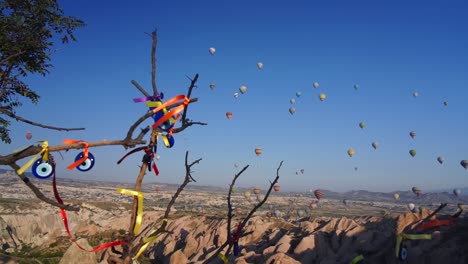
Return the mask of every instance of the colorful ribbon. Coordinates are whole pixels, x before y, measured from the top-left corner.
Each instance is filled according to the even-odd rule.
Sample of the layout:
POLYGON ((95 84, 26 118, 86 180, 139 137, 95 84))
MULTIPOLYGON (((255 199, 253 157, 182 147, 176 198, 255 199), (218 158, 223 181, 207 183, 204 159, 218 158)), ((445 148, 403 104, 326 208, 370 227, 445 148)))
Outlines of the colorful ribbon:
POLYGON ((137 196, 138 200, 137 207, 138 205, 136 221, 134 228, 134 234, 136 235, 138 232, 142 222, 143 210, 143 193, 141 192, 125 189, 119 188, 117 190, 118 194, 119 193, 128 195, 137 196))
POLYGON ((422 224, 415 229, 417 230, 421 230, 428 229, 441 226, 449 226, 455 224, 456 224, 457 220, 455 218, 451 217, 450 217, 446 219, 440 219, 442 220, 436 219, 432 220, 422 224))
MULTIPOLYGON (((159 228, 155 229, 153 229, 148 237, 143 240, 144 243, 137 253, 132 259, 135 260, 144 252, 151 242, 152 242, 162 234, 163 233, 159 233, 155 235, 153 235, 159 228)), ((168 222, 168 220, 169 219, 165 218, 162 221, 161 226, 165 223, 163 222, 168 222)))
POLYGON ((133 100, 135 103, 139 102, 154 101, 158 101, 164 98, 164 94, 162 93, 155 95, 146 97, 138 98, 133 99, 133 100))
MULTIPOLYGON (((19 169, 17 171, 18 174, 22 174, 25 170, 31 166, 39 156, 39 155, 43 154, 41 159, 45 161, 48 160, 48 141, 42 141, 42 150, 34 156, 24 165, 19 169)), ((39 142, 41 142, 40 140, 39 142)))
MULTIPOLYGON (((155 114, 156 113, 166 107, 174 104, 181 100, 184 100, 182 104, 172 109, 163 116, 156 122, 152 125, 153 130, 154 129, 159 126, 167 120, 174 117, 175 119, 173 123, 176 123, 180 117, 180 113, 190 102, 190 98, 184 95, 179 95, 172 98, 161 105, 152 110, 155 114)), ((169 135, 172 135, 172 128, 169 133, 169 135)))
POLYGON ((356 264, 360 262, 360 261, 364 259, 364 256, 363 255, 359 255, 355 257, 351 262, 351 264, 356 264))
POLYGON ((218 256, 223 262, 225 264, 229 263, 228 262, 228 258, 224 255, 221 253, 219 253, 218 256))
POLYGON ((73 170, 74 169, 78 166, 80 165, 87 160, 88 156, 88 151, 89 143, 85 142, 87 141, 79 140, 65 139, 63 142, 66 144, 80 144, 80 143, 84 145, 83 157, 67 167, 69 170, 73 170))
POLYGON ((150 172, 152 167, 157 177, 159 175, 159 171, 154 160, 154 152, 151 151, 151 149, 145 146, 144 147, 140 147, 136 148, 123 156, 118 162, 117 160, 117 164, 119 164, 127 157, 132 154, 142 150, 145 151, 145 154, 143 158, 143 162, 147 163, 148 167, 148 169, 150 172))
MULTIPOLYGON (((95 248, 91 250, 88 250, 80 246, 73 237, 69 229, 68 221, 67 217, 66 212, 63 208, 60 208, 63 222, 67 233, 71 241, 73 242, 82 250, 90 252, 96 252, 113 246, 122 245, 126 243, 126 241, 121 241, 117 240, 112 242, 106 243, 95 248)), ((58 191, 56 185, 56 177, 54 172, 53 177, 53 189, 54 195, 58 203, 62 205, 64 204, 58 193, 58 191)))
POLYGON ((432 238, 431 234, 408 234, 402 233, 397 236, 396 246, 395 249, 396 256, 398 259, 400 246, 403 240, 403 239, 416 240, 423 240, 421 239, 429 240, 432 238))

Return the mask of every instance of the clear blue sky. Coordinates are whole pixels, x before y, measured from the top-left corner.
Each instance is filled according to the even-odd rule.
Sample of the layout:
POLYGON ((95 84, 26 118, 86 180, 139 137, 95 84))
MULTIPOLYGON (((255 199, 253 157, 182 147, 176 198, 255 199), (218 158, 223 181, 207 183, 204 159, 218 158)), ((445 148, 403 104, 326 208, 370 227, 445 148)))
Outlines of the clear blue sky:
MULTIPOLYGON (((76 16, 86 22, 87 26, 77 31, 78 42, 67 45, 57 44, 61 49, 52 56, 53 70, 47 77, 30 77, 29 84, 43 96, 36 107, 27 103, 16 114, 45 124, 69 127, 86 127, 86 131, 56 132, 14 122, 12 126, 13 145, 2 145, 2 155, 32 142, 25 139, 26 130, 32 131, 34 140, 46 139, 53 145, 60 144, 64 138, 92 141, 124 138, 130 125, 148 110, 143 104, 133 103, 132 99, 143 95, 129 82, 134 79, 151 92, 150 37, 144 34, 158 28, 157 68, 157 85, 167 98, 186 92, 190 82, 186 77, 200 73, 198 87, 192 95, 200 100, 190 106, 189 118, 209 123, 209 126, 194 126, 175 136, 175 145, 171 150, 159 145, 160 177, 148 172, 145 181, 180 183, 184 175, 184 153, 189 150, 189 159, 203 158, 202 162, 193 168, 197 184, 227 186, 236 171, 234 163, 251 166, 238 181, 240 186, 265 188, 274 177, 280 160, 285 160, 280 175, 280 183, 284 191, 301 191, 318 188, 342 191, 361 189, 378 191, 407 190, 416 185, 424 190, 468 186, 468 171, 462 168, 460 161, 468 158, 468 65, 467 4, 463 1, 329 1, 112 1, 82 1, 60 1, 66 14, 76 16), (295 103, 296 113, 292 116, 288 111, 297 90, 303 94, 295 103), (236 99, 232 96, 242 84, 247 86, 247 92, 236 99), (318 98, 318 94, 324 92, 328 98, 322 103, 318 98), (254 152, 255 147, 264 148, 260 158, 254 152), (445 156, 445 162, 441 166, 436 160, 438 156, 445 156), (350 147, 357 153, 351 158, 346 154, 350 147), (376 151, 370 145, 377 140, 381 145, 376 151), (408 150, 417 149, 417 157, 410 157, 408 150), (230 121, 224 116, 228 110, 234 113, 230 121), (265 63, 262 71, 256 68, 257 61, 265 63), (408 135, 411 130, 418 132, 415 140, 408 135), (357 125, 363 120, 368 126, 363 130, 357 125), (216 47, 216 54, 212 57, 207 50, 216 47), (217 83, 214 91, 209 88, 210 82, 217 83), (313 82, 321 83, 317 89, 313 88, 313 82), (420 92, 416 99, 412 95, 414 91, 420 92), (304 174, 294 174, 304 168, 304 174)), ((79 151, 73 150, 56 156, 58 177, 123 181, 134 182, 142 154, 135 154, 117 166, 116 161, 127 152, 120 145, 90 149, 96 158, 96 166, 90 172, 66 171, 79 151)))

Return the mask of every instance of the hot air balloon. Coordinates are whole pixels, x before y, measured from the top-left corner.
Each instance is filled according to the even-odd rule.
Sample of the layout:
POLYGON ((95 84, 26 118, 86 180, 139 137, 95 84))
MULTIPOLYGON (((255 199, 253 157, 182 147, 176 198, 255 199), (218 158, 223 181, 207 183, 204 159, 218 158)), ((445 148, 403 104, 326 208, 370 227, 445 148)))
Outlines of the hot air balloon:
POLYGON ((290 107, 289 110, 290 114, 293 115, 295 113, 296 109, 294 107, 290 107))
POLYGON ((423 193, 422 192, 418 187, 412 187, 412 192, 416 194, 418 196, 419 196, 423 193))
POLYGON ((253 190, 254 194, 259 194, 261 190, 258 188, 254 188, 253 190))
POLYGON ((232 95, 236 98, 238 98, 239 94, 237 92, 232 95))
POLYGON ((468 169, 468 160, 463 160, 460 162, 461 166, 462 166, 466 169, 468 169))
POLYGON ((410 136, 414 139, 416 136, 416 132, 415 131, 411 131, 410 134, 410 136))
POLYGON ((293 97, 291 100, 290 98, 290 103, 293 104, 295 103, 295 99, 293 97))
POLYGON ((232 188, 232 193, 237 193, 237 188, 235 187, 232 188))
POLYGON ((443 104, 445 105, 443 106, 448 106, 448 102, 446 101, 445 100, 443 104))
POLYGON ((457 204, 457 205, 460 210, 464 210, 464 206, 465 208, 464 204, 460 203, 457 204))
POLYGON ((319 96, 319 98, 322 102, 323 101, 326 99, 326 95, 323 93, 322 92, 319 96))
POLYGON ((373 148, 376 149, 378 148, 379 144, 378 142, 373 142, 372 145, 373 148))
POLYGON ((354 167, 355 171, 359 170, 358 169, 358 167, 354 167))
POLYGON ((437 158, 437 160, 441 165, 444 161, 444 157, 440 156, 437 158))
POLYGON ((355 84, 354 87, 355 90, 358 90, 359 89, 359 85, 357 84, 355 84))
POLYGON ((399 200, 399 196, 400 197, 398 193, 394 193, 393 196, 395 200, 399 200))
POLYGON ((227 112, 226 115, 227 118, 230 119, 232 118, 232 112, 227 112))
POLYGON ((236 212, 237 214, 241 214, 242 213, 242 209, 238 207, 237 209, 236 207, 236 212))
POLYGON ((366 124, 365 122, 361 122, 360 121, 359 126, 361 129, 365 128, 366 124))
POLYGON ((318 82, 314 82, 313 85, 314 88, 318 88, 319 87, 319 83, 318 82))
POLYGON ((248 200, 250 198, 251 194, 249 191, 245 191, 244 193, 244 197, 248 200))
POLYGON ((312 210, 316 209, 318 205, 318 201, 316 200, 312 200, 314 201, 311 201, 309 205, 309 209, 312 210))
POLYGON ((347 199, 343 199, 343 201, 342 201, 345 206, 347 206, 347 199))
POLYGON ((214 55, 216 51, 217 50, 213 47, 210 47, 209 49, 209 53, 212 55, 214 55))
POLYGON ((453 191, 454 195, 459 196, 461 195, 461 190, 459 189, 454 189, 453 191))
POLYGON ((298 210, 297 213, 299 217, 303 217, 305 215, 305 211, 301 209, 302 210, 298 210))
POLYGON ((319 201, 323 196, 324 195, 322 191, 318 190, 315 190, 314 193, 315 196, 319 201))
POLYGON ((155 189, 156 192, 160 192, 161 189, 160 186, 156 186, 155 189))
POLYGON ((209 86, 211 90, 214 90, 215 88, 215 83, 212 82, 212 84, 211 82, 209 86))
POLYGON ((32 132, 28 131, 26 134, 26 139, 29 140, 32 138, 32 132))
POLYGON ((263 67, 263 63, 262 62, 258 62, 257 65, 258 69, 262 69, 263 67))
POLYGON ((415 149, 411 149, 409 152, 409 153, 413 158, 416 154, 416 150, 415 149))
POLYGON ((411 203, 408 203, 407 205, 409 209, 409 210, 413 212, 415 208, 415 204, 411 203))
POLYGON ((352 157, 355 153, 354 149, 349 149, 347 152, 350 157, 352 157))
POLYGON ((236 162, 234 165, 235 169, 236 168, 239 166, 236 162))
POLYGON ((239 91, 243 94, 247 91, 247 87, 245 85, 241 85, 243 86, 240 86, 239 91))
POLYGON ((276 184, 275 186, 274 184, 274 191, 277 192, 280 190, 280 185, 276 184))
POLYGON ((159 160, 160 159, 160 155, 156 155, 156 159, 159 160))
POLYGON ((262 149, 260 148, 256 148, 255 150, 255 154, 258 156, 260 156, 262 153, 262 149))
POLYGON ((300 170, 302 175, 304 173, 304 169, 303 169, 300 170))
POLYGON ((413 95, 415 97, 416 97, 420 94, 418 92, 414 92, 413 95))
POLYGON ((296 95, 298 98, 301 96, 301 92, 299 91, 298 92, 297 90, 296 95))

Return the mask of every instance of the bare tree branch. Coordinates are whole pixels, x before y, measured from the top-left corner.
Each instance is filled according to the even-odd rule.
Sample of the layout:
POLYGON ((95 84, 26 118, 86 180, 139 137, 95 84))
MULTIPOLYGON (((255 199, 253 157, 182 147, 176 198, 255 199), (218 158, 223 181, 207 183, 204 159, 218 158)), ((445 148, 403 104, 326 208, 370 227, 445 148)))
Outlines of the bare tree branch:
POLYGON ((4 59, 0 61, 0 64, 4 64, 8 62, 11 59, 20 55, 24 54, 27 51, 22 51, 18 52, 9 56, 4 59))
POLYGON ((23 182, 33 191, 37 198, 53 206, 61 208, 70 211, 79 211, 81 207, 73 205, 59 204, 59 203, 44 196, 44 194, 30 181, 28 177, 27 177, 22 174, 18 174, 17 171, 21 168, 15 163, 10 163, 12 164, 7 164, 12 168, 13 168, 16 173, 23 182))
POLYGON ((146 97, 150 97, 150 94, 146 92, 142 86, 138 84, 135 80, 131 80, 131 83, 146 97))
POLYGON ((151 51, 152 73, 152 83, 153 93, 154 95, 158 95, 159 94, 158 91, 156 84, 156 54, 157 38, 157 34, 156 30, 152 32, 152 47, 151 51))
POLYGON ((29 120, 21 117, 5 109, 1 108, 0 107, 0 112, 18 121, 23 121, 21 122, 27 123, 31 125, 41 127, 43 128, 56 130, 61 131, 83 130, 85 130, 85 128, 67 128, 57 127, 45 125, 35 122, 29 120))

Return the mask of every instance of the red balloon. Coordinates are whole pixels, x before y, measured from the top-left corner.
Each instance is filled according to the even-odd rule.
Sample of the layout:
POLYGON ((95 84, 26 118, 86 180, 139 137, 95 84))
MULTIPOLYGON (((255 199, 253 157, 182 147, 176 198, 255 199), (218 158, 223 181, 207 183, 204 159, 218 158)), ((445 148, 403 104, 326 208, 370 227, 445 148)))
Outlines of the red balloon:
POLYGON ((26 134, 26 137, 29 141, 32 137, 32 134, 29 130, 26 134))

